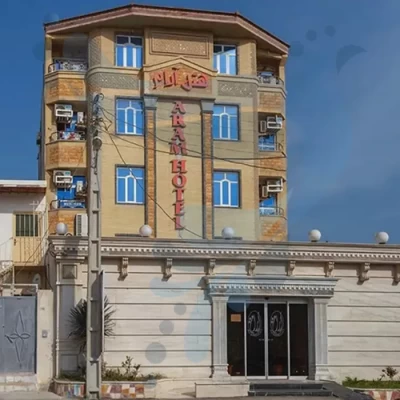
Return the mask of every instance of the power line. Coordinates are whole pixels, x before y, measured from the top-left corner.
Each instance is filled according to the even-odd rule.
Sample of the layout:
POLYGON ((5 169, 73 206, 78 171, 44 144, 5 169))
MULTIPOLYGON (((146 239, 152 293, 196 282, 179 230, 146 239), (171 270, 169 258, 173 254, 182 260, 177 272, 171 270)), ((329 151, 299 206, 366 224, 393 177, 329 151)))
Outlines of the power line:
MULTIPOLYGON (((138 179, 136 178, 128 164, 125 161, 118 147, 114 141, 113 137, 112 136, 114 135, 110 135, 111 140, 118 153, 119 156, 124 165, 129 168, 129 170, 136 182, 140 187, 149 199, 155 203, 160 209, 171 221, 175 222, 174 218, 169 215, 167 211, 154 199, 142 185, 138 179)), ((183 229, 192 234, 202 239, 204 238, 186 227, 182 227, 183 229)))
MULTIPOLYGON (((235 160, 256 160, 275 159, 279 159, 286 158, 286 155, 282 156, 265 157, 249 158, 225 158, 214 156, 210 158, 229 162, 233 162, 235 160)), ((272 167, 270 168, 262 167, 255 165, 246 164, 237 162, 239 164, 251 167, 263 169, 270 169, 282 172, 286 172, 286 169, 277 169, 272 167)), ((101 107, 102 112, 106 119, 110 122, 110 127, 113 123, 113 121, 107 117, 104 113, 110 114, 116 121, 121 121, 115 115, 101 107)), ((153 133, 147 132, 151 135, 157 140, 170 144, 169 140, 162 139, 153 133)), ((204 158, 203 153, 198 151, 189 149, 186 146, 186 150, 200 155, 204 158)), ((135 124, 132 124, 124 121, 124 123, 135 128, 139 127, 135 124)), ((116 132, 113 133, 117 136, 119 135, 116 132)))

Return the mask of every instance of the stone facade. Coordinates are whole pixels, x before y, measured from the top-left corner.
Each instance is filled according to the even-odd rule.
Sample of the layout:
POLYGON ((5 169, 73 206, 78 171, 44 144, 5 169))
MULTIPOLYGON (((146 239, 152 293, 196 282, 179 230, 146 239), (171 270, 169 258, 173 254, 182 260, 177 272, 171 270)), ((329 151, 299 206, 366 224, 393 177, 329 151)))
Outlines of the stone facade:
POLYGON ((86 168, 87 159, 86 150, 86 143, 83 141, 57 141, 47 144, 46 159, 46 167, 48 170, 55 169, 74 169, 78 168, 82 169, 86 168))

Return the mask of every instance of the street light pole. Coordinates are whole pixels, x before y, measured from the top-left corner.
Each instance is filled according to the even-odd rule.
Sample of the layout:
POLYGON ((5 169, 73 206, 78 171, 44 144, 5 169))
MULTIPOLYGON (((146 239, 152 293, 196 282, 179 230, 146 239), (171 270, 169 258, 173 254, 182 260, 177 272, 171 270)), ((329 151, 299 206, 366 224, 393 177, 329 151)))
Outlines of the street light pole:
POLYGON ((86 337, 87 341, 86 354, 86 397, 91 400, 96 400, 100 399, 101 393, 101 369, 103 348, 104 312, 103 277, 103 269, 101 263, 101 191, 100 187, 101 171, 100 153, 102 144, 100 130, 100 110, 101 102, 103 98, 102 94, 94 94, 92 109, 89 118, 87 141, 89 175, 88 180, 88 257, 87 280, 87 316, 86 337))

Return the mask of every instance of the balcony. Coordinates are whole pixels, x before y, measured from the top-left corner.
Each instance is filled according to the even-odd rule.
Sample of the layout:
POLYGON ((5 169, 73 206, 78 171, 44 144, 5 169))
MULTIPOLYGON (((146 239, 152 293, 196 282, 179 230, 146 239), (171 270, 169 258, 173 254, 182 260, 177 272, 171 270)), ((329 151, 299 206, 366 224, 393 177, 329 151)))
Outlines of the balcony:
POLYGON ((61 169, 85 169, 87 165, 86 144, 85 135, 80 132, 68 132, 60 131, 52 134, 50 138, 50 142, 46 144, 46 151, 45 155, 46 159, 46 170, 61 169))
POLYGON ((258 150, 261 152, 273 152, 275 151, 284 152, 284 148, 282 144, 277 142, 277 140, 276 135, 272 134, 271 135, 259 136, 258 143, 258 150))
POLYGON ((284 81, 277 76, 271 73, 267 72, 257 72, 257 75, 260 85, 268 87, 279 87, 284 88, 285 86, 284 81))
POLYGON ((49 65, 48 69, 48 73, 56 72, 56 71, 79 72, 86 72, 88 69, 88 64, 87 60, 83 59, 73 59, 63 58, 59 58, 57 59, 53 59, 53 63, 49 65))
POLYGON ((86 132, 84 131, 55 131, 57 132, 53 132, 50 136, 50 142, 63 141, 82 141, 86 140, 86 132))
POLYGON ((274 216, 283 216, 284 214, 284 209, 280 207, 276 206, 260 206, 259 209, 259 214, 261 217, 274 216))

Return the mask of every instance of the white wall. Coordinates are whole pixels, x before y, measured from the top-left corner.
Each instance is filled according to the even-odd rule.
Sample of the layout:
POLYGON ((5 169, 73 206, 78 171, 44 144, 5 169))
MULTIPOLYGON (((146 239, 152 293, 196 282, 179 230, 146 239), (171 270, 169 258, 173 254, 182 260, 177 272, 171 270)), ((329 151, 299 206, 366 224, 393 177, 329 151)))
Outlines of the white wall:
POLYGON ((15 194, 0 193, 0 261, 8 261, 12 260, 13 242, 14 233, 13 230, 13 213, 18 212, 33 212, 31 211, 42 212, 46 210, 46 200, 44 194, 23 193, 15 194), (37 206, 32 205, 33 202, 38 202, 37 206))
POLYGON ((393 266, 371 266, 370 280, 358 285, 357 268, 351 265, 335 266, 335 276, 340 279, 336 287, 335 294, 328 305, 328 333, 329 363, 331 372, 337 380, 342 381, 347 376, 370 379, 376 379, 380 377, 382 369, 388 366, 392 366, 400 370, 400 285, 393 285, 393 266))

